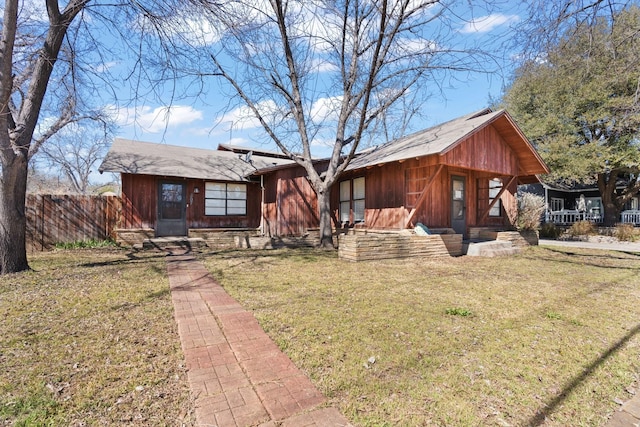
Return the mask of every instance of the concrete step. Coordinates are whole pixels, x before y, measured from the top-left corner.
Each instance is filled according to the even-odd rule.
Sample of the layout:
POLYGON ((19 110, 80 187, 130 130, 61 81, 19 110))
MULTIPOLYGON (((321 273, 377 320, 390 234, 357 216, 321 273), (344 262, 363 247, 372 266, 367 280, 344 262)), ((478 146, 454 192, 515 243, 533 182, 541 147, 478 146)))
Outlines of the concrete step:
POLYGON ((207 244, 205 240, 201 238, 193 238, 178 236, 172 236, 168 237, 160 237, 148 239, 145 239, 142 244, 142 249, 158 249, 162 250, 169 249, 177 249, 175 248, 189 250, 207 247, 207 244))
POLYGON ((519 253, 520 249, 512 245, 512 242, 502 241, 483 241, 479 242, 468 242, 463 245, 463 253, 469 256, 481 256, 485 257, 506 256, 513 255, 519 253))

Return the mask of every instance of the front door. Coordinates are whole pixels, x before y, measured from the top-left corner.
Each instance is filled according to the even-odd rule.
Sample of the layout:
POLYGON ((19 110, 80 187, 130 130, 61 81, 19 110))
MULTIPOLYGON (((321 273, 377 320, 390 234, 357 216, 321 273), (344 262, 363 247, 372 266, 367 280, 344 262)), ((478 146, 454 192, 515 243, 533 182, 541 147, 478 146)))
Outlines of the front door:
POLYGON ((465 177, 459 176, 451 176, 451 226, 455 231, 456 233, 466 235, 466 216, 465 177))
POLYGON ((156 236, 186 236, 187 232, 186 221, 186 191, 184 183, 160 182, 158 189, 158 213, 156 231, 156 236))

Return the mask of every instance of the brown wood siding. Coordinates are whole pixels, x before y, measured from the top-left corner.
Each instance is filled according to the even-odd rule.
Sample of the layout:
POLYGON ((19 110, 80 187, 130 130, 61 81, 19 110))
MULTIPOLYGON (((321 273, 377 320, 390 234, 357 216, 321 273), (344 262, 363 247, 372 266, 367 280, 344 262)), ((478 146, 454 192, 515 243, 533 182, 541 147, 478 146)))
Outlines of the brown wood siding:
POLYGON ((493 126, 488 126, 475 133, 442 156, 442 162, 448 165, 468 169, 491 172, 503 175, 518 175, 518 160, 516 154, 503 139, 493 126))
POLYGON ((274 171, 264 177, 265 193, 265 201, 263 209, 265 234, 269 236, 279 236, 302 235, 308 232, 308 230, 318 228, 319 222, 316 194, 306 177, 306 173, 302 167, 294 167, 274 171))
MULTIPOLYGON (((517 187, 515 183, 501 197, 503 205, 503 217, 488 217, 479 222, 478 180, 483 182, 495 177, 501 177, 506 184, 511 177, 494 173, 484 172, 457 167, 444 167, 436 177, 429 188, 426 196, 420 206, 415 206, 416 201, 428 182, 438 169, 439 156, 431 156, 422 158, 387 164, 345 174, 339 181, 356 178, 360 176, 365 176, 365 224, 355 226, 373 229, 402 229, 410 211, 415 207, 417 211, 412 221, 413 226, 420 222, 432 228, 451 228, 451 176, 465 177, 466 201, 467 212, 466 216, 467 226, 508 225, 509 214, 515 212, 516 200, 515 196, 517 187)), ((339 209, 339 182, 332 189, 332 209, 336 217, 339 209)), ((485 202, 488 204, 488 193, 485 202)))
POLYGON ((143 175, 126 174, 122 173, 122 220, 119 228, 131 229, 134 228, 155 228, 156 216, 157 194, 157 185, 155 176, 143 175))
MULTIPOLYGON (((451 176, 465 177, 467 226, 507 225, 512 221, 515 210, 516 182, 501 196, 503 207, 503 217, 482 217, 479 211, 488 201, 488 196, 480 195, 478 182, 499 176, 506 183, 513 176, 518 174, 518 159, 513 150, 502 138, 493 126, 487 126, 443 155, 435 155, 384 164, 346 173, 333 185, 331 192, 331 204, 334 226, 339 227, 339 182, 365 177, 365 224, 355 224, 356 228, 385 229, 400 229, 404 227, 412 208, 417 209, 411 223, 415 224, 419 222, 433 228, 451 228, 451 176), (445 165, 433 181, 419 206, 414 205, 440 164, 445 165)), ((277 170, 265 175, 265 204, 263 210, 265 218, 265 232, 272 236, 299 235, 319 225, 316 195, 306 178, 306 172, 300 167, 277 170)))
POLYGON ((407 214, 404 205, 404 183, 402 179, 396 179, 403 170, 402 165, 396 162, 353 172, 345 173, 332 188, 331 197, 332 215, 334 219, 334 225, 338 225, 340 193, 339 183, 347 180, 351 180, 361 177, 365 177, 365 224, 356 224, 357 228, 394 228, 393 224, 402 223, 407 214))
POLYGON ((264 234, 271 237, 277 235, 277 187, 278 177, 276 172, 263 176, 264 187, 265 185, 263 210, 262 212, 264 219, 264 234))
POLYGON ((143 228, 156 228, 158 184, 162 181, 182 183, 186 184, 187 211, 186 209, 187 228, 257 228, 260 224, 261 189, 259 183, 247 183, 247 215, 239 216, 205 216, 205 184, 206 180, 183 179, 168 177, 159 177, 146 175, 122 174, 122 202, 123 206, 121 223, 120 227, 128 229, 143 228), (197 186, 199 193, 194 193, 197 186))

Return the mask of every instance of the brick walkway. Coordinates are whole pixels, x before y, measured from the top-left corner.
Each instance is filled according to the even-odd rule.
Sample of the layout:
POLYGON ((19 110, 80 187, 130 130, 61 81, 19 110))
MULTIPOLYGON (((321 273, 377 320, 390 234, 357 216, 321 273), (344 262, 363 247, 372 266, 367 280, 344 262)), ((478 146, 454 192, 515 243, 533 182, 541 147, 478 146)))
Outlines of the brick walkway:
POLYGON ((188 378, 195 403, 196 422, 200 426, 260 426, 264 427, 349 426, 348 420, 335 408, 324 406, 325 399, 310 381, 275 344, 264 332, 252 314, 241 307, 209 274, 202 264, 192 256, 175 254, 167 257, 167 266, 176 320, 188 371, 188 378))
POLYGON ((605 425, 605 427, 636 427, 640 426, 640 393, 636 393, 634 397, 622 405, 620 409, 616 411, 610 420, 605 425))

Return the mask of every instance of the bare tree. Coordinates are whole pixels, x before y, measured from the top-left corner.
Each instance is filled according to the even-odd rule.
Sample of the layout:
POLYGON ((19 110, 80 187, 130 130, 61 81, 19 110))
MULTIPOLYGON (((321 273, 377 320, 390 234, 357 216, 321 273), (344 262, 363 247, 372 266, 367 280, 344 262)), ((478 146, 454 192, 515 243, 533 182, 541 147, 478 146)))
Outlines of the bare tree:
POLYGON ((48 143, 42 146, 38 155, 50 170, 59 172, 71 185, 71 192, 86 195, 91 185, 91 175, 95 170, 96 163, 103 158, 107 151, 112 134, 101 127, 96 129, 85 124, 81 126, 70 126, 53 136, 48 143))
MULTIPOLYGON (((32 43, 38 36, 34 33, 20 33, 18 29, 20 9, 18 0, 5 0, 0 52, 0 161, 2 172, 0 199, 0 273, 21 271, 28 268, 25 244, 26 217, 25 212, 25 198, 29 160, 40 146, 32 141, 50 79, 70 25, 87 4, 88 0, 70 0, 64 9, 60 10, 57 1, 46 1, 46 7, 49 23, 35 50, 24 49, 25 44, 32 43)), ((46 141, 46 136, 56 132, 74 119, 73 99, 64 97, 59 115, 43 134, 42 142, 46 141)), ((24 22, 27 27, 34 23, 24 22)))
POLYGON ((612 28, 615 27, 616 15, 637 1, 633 0, 571 0, 557 1, 533 0, 533 1, 522 2, 527 5, 527 16, 519 26, 519 31, 514 34, 513 40, 522 52, 521 59, 526 60, 534 58, 540 59, 545 53, 559 44, 564 40, 568 40, 573 36, 590 28, 596 28, 600 20, 604 19, 610 23, 612 28))
MULTIPOLYGON (((208 74, 220 77, 230 85, 232 95, 250 110, 279 149, 304 168, 318 198, 320 222, 320 246, 333 247, 330 201, 331 188, 362 145, 378 130, 392 135, 394 130, 380 123, 384 118, 393 116, 396 106, 410 113, 455 72, 488 71, 495 65, 486 51, 460 42, 458 30, 468 23, 446 1, 428 0, 334 1, 316 0, 273 0, 258 2, 238 0, 216 5, 203 1, 199 3, 224 27, 218 50, 211 54, 212 68, 208 74), (329 141, 331 153, 326 170, 317 170, 311 146, 322 141, 329 141)), ((207 69, 193 70, 207 75, 207 69)), ((404 114, 396 108, 395 114, 404 114)))
POLYGON ((95 115, 87 101, 101 97, 103 93, 115 95, 110 76, 100 73, 110 58, 122 58, 117 55, 129 55, 135 59, 129 82, 137 95, 153 95, 158 89, 155 79, 146 80, 148 69, 143 64, 160 70, 158 79, 170 79, 163 62, 169 55, 170 38, 157 23, 171 14, 182 1, 149 2, 121 0, 110 2, 100 2, 89 0, 72 0, 61 2, 54 0, 32 1, 4 0, 0 46, 0 275, 28 269, 25 238, 26 234, 25 200, 29 162, 48 140, 65 127, 95 115), (143 54, 148 50, 153 63, 142 61, 143 54), (93 37, 92 31, 100 31, 101 37, 93 37))

